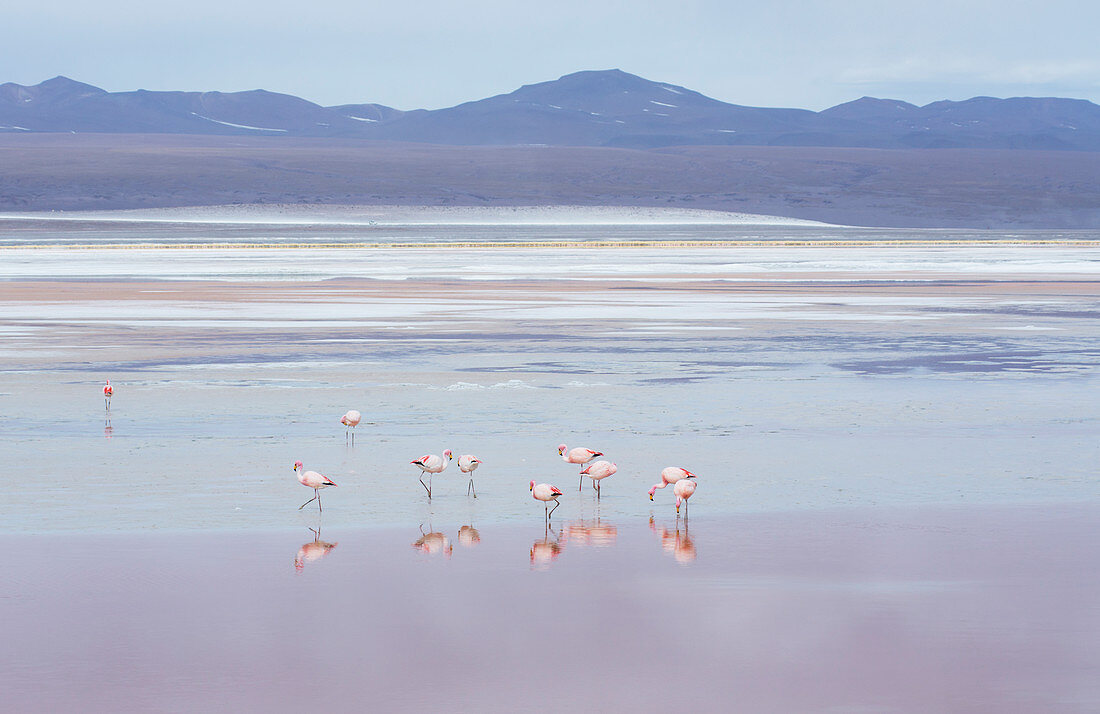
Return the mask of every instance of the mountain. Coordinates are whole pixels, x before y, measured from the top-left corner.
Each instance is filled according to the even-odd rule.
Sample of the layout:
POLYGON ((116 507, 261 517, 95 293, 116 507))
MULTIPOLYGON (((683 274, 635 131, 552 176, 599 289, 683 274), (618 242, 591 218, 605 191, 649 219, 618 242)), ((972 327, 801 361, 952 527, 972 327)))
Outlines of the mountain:
POLYGON ((60 76, 30 87, 9 83, 0 85, 0 132, 75 132, 200 134, 353 138, 452 145, 531 145, 648 148, 701 145, 933 148, 1041 149, 1100 151, 1100 105, 1077 99, 976 97, 962 102, 944 101, 919 106, 896 100, 865 97, 818 112, 799 109, 749 107, 726 103, 674 84, 653 81, 617 70, 575 72, 555 80, 523 86, 512 92, 443 109, 402 111, 373 102, 324 107, 293 96, 260 90, 227 93, 151 91, 110 92, 60 76))

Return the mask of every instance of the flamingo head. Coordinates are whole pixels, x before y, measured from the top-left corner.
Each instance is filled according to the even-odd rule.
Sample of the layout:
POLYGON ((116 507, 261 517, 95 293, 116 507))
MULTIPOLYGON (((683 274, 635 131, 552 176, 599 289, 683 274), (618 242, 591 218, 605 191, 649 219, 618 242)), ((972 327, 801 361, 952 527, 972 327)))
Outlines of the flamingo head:
POLYGON ((564 444, 559 444, 558 449, 559 456, 564 455, 564 454, 567 450, 567 446, 564 444))
POLYGON ((535 481, 531 479, 530 483, 529 490, 533 491, 533 489, 535 485, 535 481))
POLYGON ((653 486, 648 492, 649 497, 652 502, 654 499, 654 494, 657 486, 653 486))
POLYGON ((341 417, 340 422, 341 424, 346 425, 348 424, 347 416, 346 415, 341 417))
POLYGON ((453 455, 452 451, 448 449, 443 452, 443 455, 449 460, 453 460, 453 455))
POLYGON ((297 471, 303 468, 303 463, 299 460, 294 462, 293 471, 297 471))

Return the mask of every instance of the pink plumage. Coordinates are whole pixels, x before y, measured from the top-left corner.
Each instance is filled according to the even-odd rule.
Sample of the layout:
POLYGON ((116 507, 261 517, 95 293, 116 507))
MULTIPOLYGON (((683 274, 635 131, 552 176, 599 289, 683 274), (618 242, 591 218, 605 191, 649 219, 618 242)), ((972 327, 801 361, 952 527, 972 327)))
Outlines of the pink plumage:
POLYGON ((341 417, 340 421, 346 428, 346 440, 350 439, 354 443, 354 433, 353 429, 361 422, 361 413, 356 410, 349 410, 341 417))
POLYGON ((547 506, 543 506, 547 521, 549 521, 553 512, 560 504, 557 500, 563 493, 556 487, 547 483, 537 484, 533 479, 530 483, 530 488, 533 498, 546 503, 550 501, 555 501, 555 508, 546 511, 547 506))
MULTIPOLYGON (((469 454, 459 456, 458 462, 459 468, 463 473, 470 474, 480 466, 481 462, 478 458, 469 454)), ((472 476, 471 474, 468 485, 468 495, 472 494, 474 498, 478 498, 475 490, 472 476)))
POLYGON ((314 497, 299 507, 299 511, 311 502, 316 499, 318 503, 319 511, 323 510, 322 509, 318 490, 332 486, 335 487, 335 483, 320 473, 311 470, 305 471, 301 461, 296 461, 294 465, 294 470, 297 474, 298 479, 301 484, 306 487, 313 488, 315 493, 314 497))
POLYGON ((604 460, 599 460, 592 463, 582 469, 580 473, 593 479, 593 483, 594 487, 597 491, 597 497, 600 498, 601 486, 600 481, 605 478, 609 477, 617 472, 617 465, 611 462, 604 460))
POLYGON ((674 489, 674 493, 676 497, 676 510, 678 515, 680 511, 681 503, 684 502, 686 512, 686 501, 694 494, 697 485, 695 481, 690 478, 685 478, 675 483, 674 489))
POLYGON ((446 469, 448 462, 453 459, 452 451, 448 449, 443 452, 443 456, 429 454, 409 462, 421 469, 421 475, 419 480, 426 491, 430 500, 432 496, 431 483, 431 476, 441 472, 446 469), (424 473, 429 474, 429 483, 425 484, 422 479, 424 473))
MULTIPOLYGON (((570 451, 564 443, 558 445, 558 453, 565 462, 577 464, 585 464, 604 454, 604 453, 581 447, 576 447, 570 451)), ((578 491, 583 485, 583 477, 579 482, 578 491)))
POLYGON ((690 478, 696 478, 696 475, 689 471, 680 467, 667 467, 661 471, 661 482, 651 487, 648 493, 651 501, 653 500, 655 491, 668 485, 677 483, 683 479, 690 478))

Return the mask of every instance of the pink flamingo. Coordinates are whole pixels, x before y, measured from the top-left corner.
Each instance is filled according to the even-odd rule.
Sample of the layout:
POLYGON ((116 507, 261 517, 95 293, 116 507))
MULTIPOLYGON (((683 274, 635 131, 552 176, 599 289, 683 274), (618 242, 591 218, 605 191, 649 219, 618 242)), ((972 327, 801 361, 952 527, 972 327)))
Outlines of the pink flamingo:
POLYGON ((696 478, 696 475, 685 469, 678 467, 667 467, 661 471, 661 483, 654 485, 648 492, 651 501, 653 501, 656 489, 663 488, 668 485, 676 483, 686 478, 696 478))
POLYGON ((360 423, 361 415, 359 411, 355 410, 350 410, 341 418, 340 422, 346 426, 346 441, 350 438, 351 443, 354 444, 354 433, 353 429, 360 423))
MULTIPOLYGON (((568 451, 566 444, 559 444, 558 449, 559 454, 565 462, 576 464, 586 464, 604 454, 581 446, 568 451)), ((583 476, 579 482, 578 491, 583 485, 583 476)))
POLYGON ((474 498, 477 498, 472 476, 472 472, 478 468, 481 462, 477 457, 467 454, 459 457, 458 464, 460 469, 463 473, 471 475, 469 480, 468 489, 468 496, 473 493, 474 498))
POLYGON ((426 455, 410 462, 412 464, 418 466, 421 470, 420 482, 425 489, 430 500, 432 496, 431 483, 431 475, 439 473, 446 469, 448 462, 453 459, 452 451, 448 449, 444 451, 442 457, 435 455, 426 455), (429 474, 429 484, 424 484, 422 478, 424 473, 429 474))
POLYGON ((102 390, 105 398, 105 411, 109 412, 110 406, 110 401, 113 394, 113 388, 110 383, 108 378, 105 385, 102 390))
MULTIPOLYGON (((544 502, 545 504, 552 500, 556 503, 555 507, 544 514, 548 523, 553 513, 560 504, 557 500, 563 493, 556 487, 545 483, 536 485, 533 479, 530 483, 530 488, 533 498, 544 502)), ((548 506, 544 506, 544 512, 548 506)))
POLYGON ((303 465, 301 461, 296 461, 294 465, 294 471, 297 473, 299 482, 306 487, 314 488, 315 496, 298 508, 299 511, 311 502, 316 499, 318 503, 319 511, 322 512, 321 502, 319 498, 319 490, 331 486, 336 486, 336 484, 326 477, 319 473, 314 471, 303 471, 303 465))
POLYGON ((593 481, 593 486, 597 492, 597 498, 600 499, 600 481, 605 478, 617 473, 617 465, 611 462, 604 460, 600 460, 592 463, 580 471, 580 474, 589 476, 593 481))
POLYGON ((689 477, 677 481, 674 486, 674 493, 676 497, 676 508, 678 518, 682 501, 685 508, 685 520, 687 517, 687 500, 695 493, 697 483, 689 477))

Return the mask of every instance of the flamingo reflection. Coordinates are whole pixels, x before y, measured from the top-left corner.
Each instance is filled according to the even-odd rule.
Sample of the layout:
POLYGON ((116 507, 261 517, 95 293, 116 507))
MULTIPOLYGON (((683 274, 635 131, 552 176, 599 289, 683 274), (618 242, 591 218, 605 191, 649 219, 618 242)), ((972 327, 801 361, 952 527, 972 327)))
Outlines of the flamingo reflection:
POLYGON ((681 523, 678 519, 674 529, 670 530, 662 526, 658 528, 652 516, 650 520, 650 528, 660 539, 662 550, 672 555, 679 564, 686 564, 695 560, 697 555, 695 545, 689 533, 687 523, 683 521, 683 528, 681 529, 681 523))
POLYGON ((333 549, 337 546, 336 542, 331 543, 320 540, 320 528, 317 529, 309 528, 314 534, 314 541, 303 544, 299 549, 294 562, 295 568, 298 573, 302 573, 306 563, 311 563, 324 557, 333 549))
POLYGON ((458 532, 458 542, 465 547, 473 547, 479 545, 481 539, 479 531, 471 525, 463 525, 458 532))
POLYGON ((453 551, 453 546, 450 541, 444 533, 431 531, 431 525, 429 528, 431 532, 425 533, 421 524, 420 529, 422 536, 411 545, 422 552, 433 555, 443 553, 450 557, 453 551))
POLYGON ((617 530, 616 526, 605 523, 598 516, 594 519, 574 521, 565 526, 563 532, 563 542, 583 546, 606 547, 616 544, 617 536, 617 530))
POLYGON ((555 561, 562 551, 562 547, 558 541, 558 535, 548 528, 545 532, 543 539, 535 541, 530 550, 530 561, 532 569, 545 570, 555 561))

